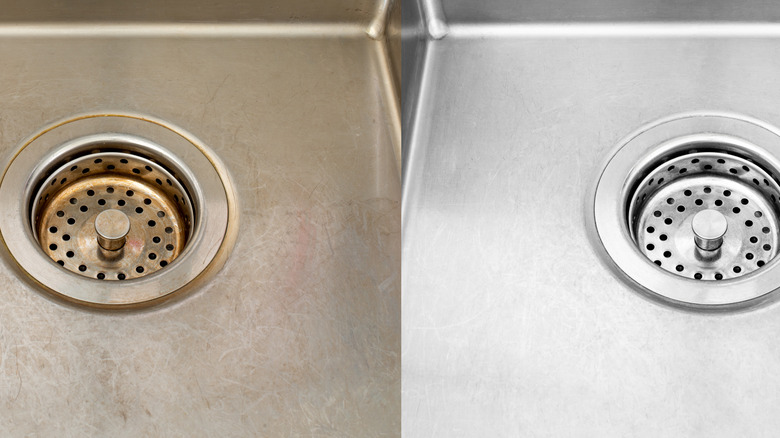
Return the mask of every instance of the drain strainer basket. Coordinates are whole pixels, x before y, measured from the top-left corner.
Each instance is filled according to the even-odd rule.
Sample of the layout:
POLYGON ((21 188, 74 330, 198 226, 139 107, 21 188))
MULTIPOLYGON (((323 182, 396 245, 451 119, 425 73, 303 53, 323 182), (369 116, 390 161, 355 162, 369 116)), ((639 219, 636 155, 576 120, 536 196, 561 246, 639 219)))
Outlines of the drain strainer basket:
POLYGON ((778 130, 757 120, 731 114, 696 113, 672 117, 644 127, 623 141, 606 164, 594 190, 593 203, 589 205, 593 220, 595 235, 609 261, 622 276, 652 296, 681 306, 710 309, 743 307, 768 300, 780 286, 780 274, 776 261, 780 237, 778 219, 780 208, 780 135, 778 130))
POLYGON ((102 152, 107 149, 139 141, 125 137, 108 142, 101 138, 101 152, 91 151, 80 157, 70 160, 38 184, 39 188, 31 207, 31 228, 45 253, 61 266, 77 274, 102 280, 123 280, 147 276, 165 267, 176 259, 187 242, 195 219, 192 201, 182 183, 167 169, 154 161, 134 154, 121 152, 102 152), (110 225, 121 226, 116 235, 108 235, 110 225))
POLYGON ((159 303, 195 286, 223 264, 234 243, 237 226, 237 211, 234 192, 226 169, 213 153, 186 131, 150 117, 128 114, 90 114, 59 122, 30 137, 11 161, 0 183, 0 204, 10 207, 0 215, 0 234, 11 256, 30 278, 58 297, 89 306, 109 308, 136 307, 159 303))

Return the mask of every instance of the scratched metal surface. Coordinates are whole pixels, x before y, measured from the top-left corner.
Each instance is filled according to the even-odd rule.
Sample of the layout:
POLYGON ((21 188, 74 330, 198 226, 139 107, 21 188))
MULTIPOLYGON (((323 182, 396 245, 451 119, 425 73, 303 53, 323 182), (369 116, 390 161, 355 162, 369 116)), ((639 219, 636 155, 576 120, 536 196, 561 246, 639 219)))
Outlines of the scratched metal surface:
POLYGON ((626 436, 773 436, 780 426, 780 345, 780 308, 776 305, 736 314, 700 314, 672 309, 647 300, 615 277, 598 257, 586 235, 584 204, 602 163, 620 139, 643 124, 674 113, 703 109, 741 112, 780 126, 780 88, 772 86, 780 66, 780 31, 761 36, 748 25, 734 28, 690 25, 644 28, 553 26, 539 30, 510 24, 502 27, 452 25, 444 39, 429 41, 404 187, 403 288, 403 428, 407 437, 626 436), (730 37, 717 37, 718 32, 736 32, 730 37))
POLYGON ((296 29, 292 35, 271 35, 261 27, 257 34, 155 36, 153 32, 134 36, 104 36, 49 37, 22 30, 0 32, 0 155, 4 164, 20 140, 51 121, 80 112, 117 109, 151 114, 188 129, 214 149, 231 171, 237 185, 241 212, 240 238, 225 268, 200 290, 170 306, 142 313, 114 314, 82 311, 50 300, 19 278, 6 259, 0 268, 0 436, 396 436, 400 431, 400 186, 395 151, 398 147, 387 91, 389 78, 381 42, 369 39, 361 28, 325 35, 296 29))

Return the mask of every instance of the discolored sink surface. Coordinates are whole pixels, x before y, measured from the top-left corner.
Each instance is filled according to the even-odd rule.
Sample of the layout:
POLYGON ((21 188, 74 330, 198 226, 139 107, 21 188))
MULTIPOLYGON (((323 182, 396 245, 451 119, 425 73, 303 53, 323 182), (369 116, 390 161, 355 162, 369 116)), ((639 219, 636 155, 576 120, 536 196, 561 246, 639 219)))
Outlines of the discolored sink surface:
POLYGON ((346 16, 347 24, 293 23, 202 25, 133 23, 0 25, 0 157, 5 165, 22 139, 54 120, 80 113, 115 110, 153 115, 189 130, 215 151, 231 172, 237 189, 241 220, 238 241, 230 259, 215 277, 175 303, 142 312, 110 313, 84 310, 46 298, 31 282, 22 280, 7 255, 0 269, 3 295, 0 308, 0 436, 390 436, 400 431, 400 195, 398 118, 383 41, 368 38, 365 29, 371 9, 356 16, 346 16))

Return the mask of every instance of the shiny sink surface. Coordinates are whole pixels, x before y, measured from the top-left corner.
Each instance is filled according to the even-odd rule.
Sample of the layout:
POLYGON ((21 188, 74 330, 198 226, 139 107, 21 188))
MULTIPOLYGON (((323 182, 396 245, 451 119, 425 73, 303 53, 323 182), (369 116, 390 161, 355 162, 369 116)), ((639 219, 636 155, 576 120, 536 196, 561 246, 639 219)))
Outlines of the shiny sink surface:
POLYGON ((24 280, 6 253, 0 268, 3 296, 0 306, 0 436, 391 436, 400 432, 400 129, 395 77, 384 31, 389 3, 345 0, 312 5, 306 2, 267 2, 263 5, 241 4, 230 7, 172 2, 161 9, 92 8, 83 1, 64 9, 41 2, 7 7, 0 28, 0 154, 4 167, 24 138, 55 120, 87 112, 116 111, 145 114, 169 121, 193 133, 222 159, 234 179, 241 216, 238 242, 223 269, 201 287, 173 303, 140 312, 125 313, 89 311, 48 298, 30 281, 24 280))
POLYGON ((707 313, 681 310, 649 300, 615 274, 594 245, 585 211, 600 171, 619 141, 648 122, 689 111, 728 111, 747 115, 780 126, 780 90, 772 85, 780 68, 780 27, 768 21, 780 18, 780 10, 762 3, 693 2, 685 7, 664 2, 531 2, 444 0, 409 5, 419 8, 414 29, 423 35, 408 45, 420 48, 413 59, 403 58, 413 82, 404 98, 404 137, 403 280, 403 426, 410 436, 769 436, 780 426, 780 419, 773 413, 780 404, 780 350, 773 338, 780 330, 777 304, 739 312, 707 313))

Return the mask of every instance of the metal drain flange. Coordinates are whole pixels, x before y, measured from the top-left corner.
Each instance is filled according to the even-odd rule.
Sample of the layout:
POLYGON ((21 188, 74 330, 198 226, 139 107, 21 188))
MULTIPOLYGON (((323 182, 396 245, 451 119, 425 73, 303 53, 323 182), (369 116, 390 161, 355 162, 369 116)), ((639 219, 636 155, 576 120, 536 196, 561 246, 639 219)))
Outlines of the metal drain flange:
POLYGON ((594 236, 620 274, 653 297, 682 306, 706 309, 724 309, 748 306, 769 300, 780 287, 780 270, 776 261, 780 239, 778 216, 780 207, 780 131, 757 120, 730 114, 693 113, 668 118, 644 127, 623 141, 606 164, 594 190, 592 208, 594 236))
POLYGON ((119 308, 143 306, 164 301, 191 287, 221 266, 235 241, 237 210, 229 174, 213 153, 187 132, 152 118, 129 114, 90 114, 59 122, 30 137, 9 165, 0 184, 0 202, 12 207, 0 217, 0 233, 12 257, 29 277, 57 296, 78 303, 96 307, 119 308))

